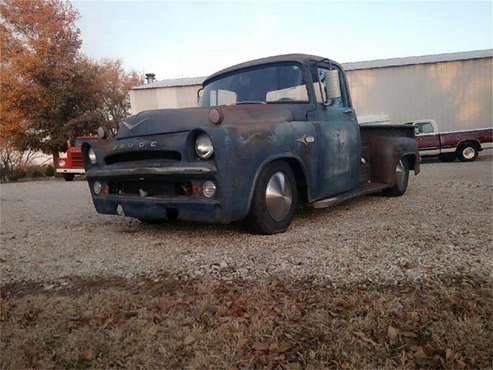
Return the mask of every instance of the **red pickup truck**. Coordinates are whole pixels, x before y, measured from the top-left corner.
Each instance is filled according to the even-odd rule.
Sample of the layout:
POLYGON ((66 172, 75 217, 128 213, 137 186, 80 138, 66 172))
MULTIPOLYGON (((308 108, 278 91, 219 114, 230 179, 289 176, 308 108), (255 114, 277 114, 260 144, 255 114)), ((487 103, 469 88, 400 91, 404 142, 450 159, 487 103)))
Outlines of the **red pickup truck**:
POLYGON ((438 132, 437 123, 433 120, 429 119, 410 122, 406 123, 415 127, 416 136, 419 152, 422 157, 431 156, 438 156, 441 161, 452 161, 457 158, 462 161, 474 161, 478 156, 479 152, 485 149, 493 148, 493 127, 468 130, 454 131, 442 133, 438 132))
POLYGON ((81 150, 81 146, 83 142, 89 142, 97 140, 97 137, 91 136, 84 136, 80 137, 77 137, 74 143, 69 142, 69 145, 66 153, 60 153, 60 156, 56 165, 56 172, 62 175, 65 181, 72 181, 76 175, 81 175, 85 173, 83 158, 81 150))

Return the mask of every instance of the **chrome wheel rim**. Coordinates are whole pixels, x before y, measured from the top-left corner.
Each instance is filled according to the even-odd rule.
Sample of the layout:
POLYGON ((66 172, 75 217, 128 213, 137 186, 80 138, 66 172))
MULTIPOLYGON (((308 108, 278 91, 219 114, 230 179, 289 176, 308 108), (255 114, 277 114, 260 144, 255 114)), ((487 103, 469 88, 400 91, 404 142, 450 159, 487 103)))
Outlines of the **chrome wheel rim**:
POLYGON ((290 183, 283 172, 280 171, 273 174, 269 180, 267 185, 265 194, 267 210, 272 218, 276 221, 281 221, 288 215, 292 202, 292 191, 290 183))
POLYGON ((475 155, 475 149, 471 147, 467 147, 463 149, 462 154, 464 158, 468 159, 472 159, 475 155))
POLYGON ((401 185, 402 185, 405 178, 405 169, 402 160, 401 160, 397 163, 396 170, 396 175, 397 183, 401 185))

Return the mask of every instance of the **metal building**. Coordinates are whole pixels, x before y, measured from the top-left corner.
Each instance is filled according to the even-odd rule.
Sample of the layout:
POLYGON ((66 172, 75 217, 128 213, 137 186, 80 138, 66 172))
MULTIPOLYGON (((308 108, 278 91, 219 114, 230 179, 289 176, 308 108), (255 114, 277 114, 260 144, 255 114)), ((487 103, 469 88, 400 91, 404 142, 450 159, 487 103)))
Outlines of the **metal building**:
MULTIPOLYGON (((474 51, 368 61, 343 64, 348 76, 353 101, 360 123, 371 122, 401 122, 425 119, 435 119, 441 131, 493 127, 493 49, 474 51)), ((159 81, 134 88, 130 93, 131 104, 133 114, 148 109, 192 107, 197 105, 197 93, 205 76, 194 78, 172 79, 159 81)))

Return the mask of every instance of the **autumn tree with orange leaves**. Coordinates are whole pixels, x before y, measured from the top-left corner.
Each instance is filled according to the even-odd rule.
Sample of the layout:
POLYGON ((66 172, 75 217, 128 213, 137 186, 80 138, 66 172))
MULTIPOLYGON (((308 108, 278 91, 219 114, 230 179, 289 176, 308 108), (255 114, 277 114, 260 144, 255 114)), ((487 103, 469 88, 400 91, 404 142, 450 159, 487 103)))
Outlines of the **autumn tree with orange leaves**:
POLYGON ((97 127, 102 124, 111 127, 116 127, 118 121, 127 117, 129 108, 127 94, 130 88, 142 80, 134 73, 126 73, 118 61, 106 61, 101 64, 94 63, 80 53, 81 39, 79 30, 76 25, 79 14, 69 2, 57 0, 0 0, 0 15, 1 71, 0 138, 14 143, 19 149, 28 148, 53 154, 55 161, 58 157, 58 152, 66 150, 67 140, 75 137, 94 133, 97 127))

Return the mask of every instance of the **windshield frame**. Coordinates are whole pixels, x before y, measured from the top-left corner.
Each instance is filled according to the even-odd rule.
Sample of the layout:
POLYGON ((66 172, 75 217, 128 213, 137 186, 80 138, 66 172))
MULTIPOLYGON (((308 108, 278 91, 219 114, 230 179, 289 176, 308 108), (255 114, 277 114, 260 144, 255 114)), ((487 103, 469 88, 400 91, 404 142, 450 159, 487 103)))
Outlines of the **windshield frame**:
MULTIPOLYGON (((199 92, 204 90, 210 84, 222 79, 236 74, 269 67, 286 65, 291 66, 295 65, 300 68, 301 75, 303 79, 303 84, 305 87, 307 95, 307 99, 303 101, 296 100, 288 101, 271 101, 269 102, 265 101, 257 103, 258 104, 272 105, 277 104, 312 104, 312 92, 308 83, 309 77, 311 81, 311 77, 307 72, 306 64, 298 61, 280 61, 274 62, 264 63, 252 66, 237 69, 215 76, 211 79, 207 79, 202 85, 201 89, 197 93, 199 96, 199 92)), ((229 104, 232 106, 242 105, 240 101, 240 104, 229 104)), ((208 107, 214 107, 209 105, 208 107)))

